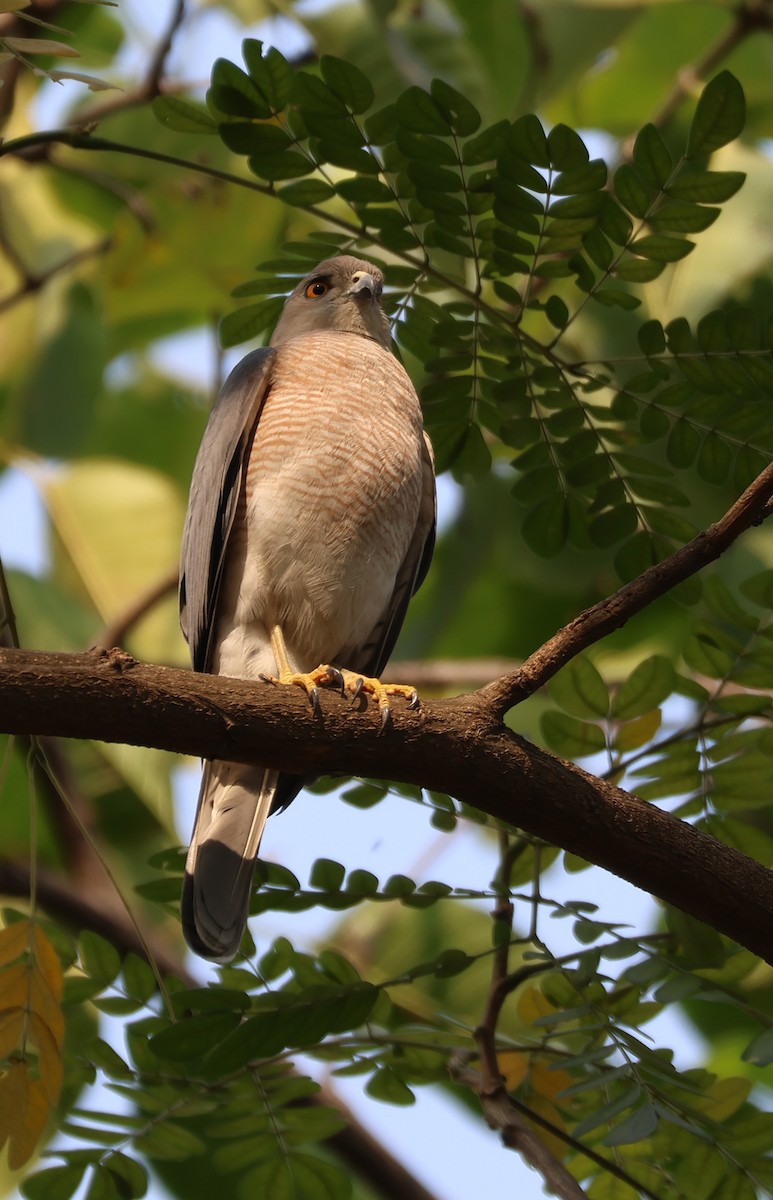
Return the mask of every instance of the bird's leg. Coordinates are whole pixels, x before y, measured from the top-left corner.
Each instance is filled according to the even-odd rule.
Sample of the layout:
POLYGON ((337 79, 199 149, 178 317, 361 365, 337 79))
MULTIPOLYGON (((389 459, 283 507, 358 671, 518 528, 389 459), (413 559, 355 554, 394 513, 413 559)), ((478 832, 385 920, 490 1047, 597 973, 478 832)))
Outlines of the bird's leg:
POLYGON ((343 679, 341 673, 336 668, 329 665, 321 665, 311 672, 300 672, 295 669, 290 659, 280 625, 274 625, 270 632, 270 640, 279 674, 275 676, 261 675, 261 679, 268 683, 303 687, 315 712, 319 711, 319 700, 318 687, 334 684, 343 691, 343 679))
POLYGON ((413 709, 419 705, 418 693, 412 685, 383 684, 379 679, 368 677, 346 669, 340 669, 326 663, 309 672, 300 672, 295 669, 289 657, 281 627, 275 624, 270 631, 270 641, 277 665, 278 676, 260 675, 264 682, 301 687, 305 690, 315 712, 319 709, 319 686, 335 685, 343 694, 348 693, 354 702, 362 695, 370 695, 378 702, 382 729, 389 723, 391 716, 390 697, 397 695, 405 697, 413 709))

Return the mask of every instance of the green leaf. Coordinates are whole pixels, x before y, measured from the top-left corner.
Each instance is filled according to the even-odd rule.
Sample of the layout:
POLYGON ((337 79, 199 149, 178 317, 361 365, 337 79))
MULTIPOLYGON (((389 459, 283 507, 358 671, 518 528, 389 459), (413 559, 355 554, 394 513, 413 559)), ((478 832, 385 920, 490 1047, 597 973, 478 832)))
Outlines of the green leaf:
POLYGON ((686 154, 688 158, 696 158, 710 154, 739 136, 745 123, 745 100, 741 83, 728 71, 723 71, 706 85, 699 99, 690 130, 686 154))
POLYGON ((343 883, 346 872, 345 867, 339 862, 325 858, 319 858, 313 863, 309 877, 309 882, 311 887, 326 891, 335 892, 339 891, 343 883))
POLYGON ((462 154, 462 160, 465 165, 470 166, 480 165, 487 162, 495 160, 504 148, 506 140, 510 127, 509 122, 502 120, 484 130, 479 134, 465 142, 462 154))
POLYGON ((681 233, 690 233, 701 232, 710 227, 722 211, 718 208, 700 205, 685 200, 673 200, 659 207, 648 219, 653 229, 681 233))
POLYGON ((269 1197, 273 1200, 347 1200, 352 1190, 352 1177, 334 1164, 321 1158, 306 1154, 291 1153, 283 1156, 269 1159, 255 1167, 244 1175, 237 1186, 238 1200, 252 1200, 256 1197, 269 1197))
POLYGON ((552 190, 555 195, 571 195, 591 191, 600 191, 606 187, 608 173, 606 163, 600 159, 595 159, 562 172, 554 178, 552 190))
POLYGON ((609 712, 610 700, 607 688, 598 670, 587 656, 581 655, 565 666, 550 683, 550 694, 554 701, 566 712, 581 718, 606 718, 609 712))
POLYGON ((168 95, 154 97, 151 104, 152 111, 159 123, 177 132, 203 134, 217 134, 217 125, 206 109, 180 97, 168 95))
POLYGON ((691 916, 669 906, 666 910, 666 924, 681 946, 687 964, 691 967, 719 967, 725 964, 726 952, 720 935, 711 927, 691 916))
POLYGON ((603 1139, 603 1143, 608 1146, 615 1146, 626 1145, 644 1141, 654 1133, 658 1125, 658 1111, 652 1104, 644 1104, 618 1125, 613 1128, 603 1139))
POLYGON ((624 504, 618 507, 610 509, 592 519, 588 527, 588 531, 594 544, 604 548, 612 546, 634 532, 637 526, 637 516, 635 508, 629 504, 624 504))
POLYGON ((572 128, 560 123, 552 127, 547 139, 547 144, 550 161, 553 167, 561 171, 565 171, 584 167, 588 163, 589 157, 587 149, 581 137, 572 128))
POLYGON ((658 234, 653 235, 646 235, 635 240, 631 245, 632 252, 648 259, 664 263, 677 261, 687 256, 694 248, 694 244, 686 240, 658 234))
POLYGON ((721 203, 731 198, 742 186, 746 178, 745 172, 696 171, 689 173, 682 173, 668 185, 667 194, 675 198, 701 203, 721 203))
POLYGON ((757 1067, 764 1067, 773 1062, 773 1029, 766 1029, 755 1037, 744 1049, 741 1056, 743 1060, 757 1067))
POLYGON ((716 433, 709 431, 704 439, 699 452, 697 462, 697 471, 701 478, 712 484, 719 485, 725 482, 731 466, 732 454, 727 442, 716 433))
POLYGON ((83 1177, 86 1168, 85 1164, 59 1166, 40 1171, 24 1180, 21 1186, 21 1191, 26 1200, 69 1200, 77 1190, 83 1177))
POLYGON ((145 1003, 156 992, 158 985, 154 973, 148 964, 136 954, 130 952, 124 960, 122 966, 122 972, 125 988, 129 995, 145 1003))
POLYGON ((615 277, 625 281, 639 283, 652 281, 662 273, 665 267, 665 263, 626 257, 615 267, 614 272, 615 277))
POLYGON ((773 609, 773 568, 757 573, 740 583, 740 591, 753 603, 765 609, 773 609))
POLYGON ((274 327, 284 306, 284 298, 277 297, 247 306, 225 316, 221 322, 219 332, 221 346, 225 349, 257 336, 274 327))
POLYGON ((684 419, 680 418, 672 426, 666 446, 666 454, 669 462, 676 467, 683 469, 689 467, 695 459, 701 443, 701 437, 695 428, 684 419))
POLYGON ((242 44, 242 53, 250 78, 253 80, 272 113, 277 113, 284 109, 290 96, 294 74, 293 69, 281 53, 273 47, 269 48, 263 56, 263 43, 255 39, 246 38, 242 44))
POLYGON ((162 1058, 178 1062, 195 1062, 225 1039, 240 1023, 240 1014, 222 1011, 201 1014, 181 1020, 150 1038, 152 1052, 162 1058))
POLYGON ((182 1125, 167 1121, 151 1127, 148 1131, 135 1138, 134 1145, 137 1150, 152 1159, 175 1161, 182 1161, 204 1153, 205 1147, 201 1139, 182 1125))
POLYGON ((79 955, 82 968, 87 975, 104 986, 111 984, 119 974, 121 963, 117 950, 108 941, 92 931, 85 929, 79 940, 79 955))
POLYGON ((307 159, 304 155, 294 151, 253 154, 248 160, 249 169, 258 177, 272 182, 298 178, 310 174, 315 168, 315 164, 307 159))
POLYGON ((661 322, 653 319, 645 322, 637 332, 637 339, 642 353, 647 356, 654 356, 662 354, 666 349, 666 341, 664 331, 661 322))
POLYGON ((371 1077, 366 1086, 365 1090, 371 1097, 394 1105, 407 1106, 414 1104, 416 1099, 413 1092, 393 1069, 389 1067, 380 1067, 371 1077))
POLYGON ((414 85, 401 94, 396 103, 395 114, 400 125, 411 132, 433 134, 448 136, 452 134, 453 130, 450 122, 435 99, 422 88, 414 85))
POLYGON ((660 134, 653 124, 648 124, 639 132, 634 143, 633 156, 634 165, 640 174, 649 185, 659 190, 669 181, 673 167, 673 160, 660 134))
POLYGON ((603 730, 597 725, 580 720, 565 713, 551 710, 543 714, 540 721, 540 729, 546 745, 551 749, 567 758, 578 758, 592 755, 603 751, 607 745, 603 730))
POLYGON ((622 164, 615 173, 614 180, 614 191, 615 195, 622 205, 637 217, 642 218, 648 213, 651 203, 651 191, 644 185, 638 172, 629 164, 622 164))
MULTIPOLYGON (((279 189, 277 195, 285 203, 295 207, 308 207, 323 203, 333 198, 340 187, 336 188, 320 179, 309 179, 287 184, 279 189)), ((361 180, 355 182, 365 182, 361 180)))
POLYGON ((207 93, 207 103, 217 111, 231 116, 263 119, 267 119, 272 115, 270 108, 249 76, 236 65, 225 59, 220 58, 215 61, 212 72, 212 84, 207 93))
POLYGON ((430 84, 430 94, 436 102, 455 133, 462 137, 467 137, 476 133, 481 123, 481 117, 476 108, 460 93, 443 80, 436 78, 430 84))
POLYGON ((656 708, 671 695, 675 685, 675 672, 671 661, 663 656, 655 655, 638 664, 623 682, 612 699, 611 714, 617 719, 628 720, 645 714, 656 708))
POLYGON ((525 114, 516 120, 511 127, 507 141, 508 147, 528 163, 541 168, 548 168, 551 164, 550 152, 548 146, 548 142, 542 124, 534 114, 525 114))
POLYGON ((374 91, 369 79, 356 66, 349 62, 331 55, 322 55, 319 65, 323 79, 333 93, 354 113, 363 113, 374 103, 374 91))
POLYGON ((19 417, 20 431, 25 445, 37 453, 62 459, 82 453, 87 433, 95 421, 105 362, 105 336, 103 316, 95 294, 81 282, 71 286, 64 299, 65 315, 57 330, 36 352, 22 389, 19 417))
MULTIPOLYGON (((375 894, 378 890, 379 884, 378 878, 371 872, 364 869, 358 869, 351 870, 346 881, 346 890, 359 895, 367 896, 375 894)), ((379 799, 383 799, 383 793, 380 793, 379 799)))
POLYGON ((273 125, 241 121, 242 122, 223 122, 218 127, 219 135, 226 146, 235 153, 243 155, 281 153, 290 148, 293 144, 292 140, 285 131, 273 125))
POLYGON ((291 996, 287 993, 275 993, 277 1007, 274 1011, 265 1010, 246 1020, 223 1041, 210 1056, 207 1065, 208 1077, 220 1078, 258 1058, 272 1056, 287 1047, 314 1045, 330 1033, 346 1031, 357 1027, 366 1019, 378 997, 377 988, 363 982, 348 987, 322 984, 310 986, 298 995, 291 996))
POLYGON ((566 542, 569 530, 569 514, 565 496, 555 494, 544 498, 530 511, 524 520, 521 529, 522 537, 531 550, 541 557, 552 557, 560 551, 566 542))
POLYGON ((146 1171, 139 1163, 120 1152, 114 1151, 103 1159, 103 1165, 117 1181, 119 1194, 123 1200, 138 1200, 146 1194, 148 1185, 148 1177, 146 1171))

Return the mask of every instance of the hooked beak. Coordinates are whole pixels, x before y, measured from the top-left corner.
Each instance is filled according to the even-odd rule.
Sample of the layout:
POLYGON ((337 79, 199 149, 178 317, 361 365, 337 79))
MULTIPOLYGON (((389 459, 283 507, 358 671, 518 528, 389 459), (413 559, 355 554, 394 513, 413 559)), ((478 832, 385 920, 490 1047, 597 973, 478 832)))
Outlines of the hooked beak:
POLYGON ((369 301, 374 299, 376 295, 376 285, 372 275, 365 271, 355 273, 352 278, 352 282, 347 294, 359 300, 369 301))

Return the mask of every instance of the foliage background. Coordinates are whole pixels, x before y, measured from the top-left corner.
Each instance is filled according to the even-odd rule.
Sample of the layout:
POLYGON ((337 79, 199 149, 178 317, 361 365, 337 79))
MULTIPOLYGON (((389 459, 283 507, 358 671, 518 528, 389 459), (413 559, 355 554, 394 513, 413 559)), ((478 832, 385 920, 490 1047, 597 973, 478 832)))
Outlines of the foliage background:
MULTIPOLYGON (((7 573, 22 644, 68 650, 86 646, 174 570, 190 469, 215 382, 225 368, 213 332, 257 264, 274 261, 273 271, 306 268, 278 246, 303 244, 320 224, 300 207, 141 157, 88 154, 60 146, 44 159, 4 158, 0 218, 0 447, 4 465, 21 464, 35 481, 50 525, 50 565, 44 580, 16 570, 7 573), (194 329, 211 358, 212 388, 197 390, 168 370, 168 337, 194 329)), ((748 305, 767 318, 771 305, 770 165, 771 49, 768 5, 684 4, 473 4, 452 0, 443 5, 342 4, 292 7, 256 31, 256 5, 219 5, 230 19, 226 57, 237 62, 243 35, 279 41, 302 63, 324 53, 356 62, 374 87, 377 109, 439 75, 471 100, 487 125, 536 110, 543 121, 592 131, 591 146, 613 163, 630 152, 630 135, 653 120, 676 157, 683 151, 702 78, 728 67, 742 81, 748 101, 744 137, 717 149, 711 170, 747 173, 747 182, 685 260, 635 290, 643 308, 587 304, 568 337, 576 359, 632 358, 629 377, 642 376, 662 354, 656 326, 636 339, 641 321, 698 320, 714 307, 748 305)), ((658 735, 694 725, 697 710, 736 739, 715 743, 706 726, 674 742, 636 787, 770 863, 768 719, 767 621, 769 538, 758 530, 727 558, 699 604, 662 600, 593 656, 613 692, 646 659, 637 694, 610 713, 607 691, 589 660, 577 665, 517 713, 517 727, 568 757, 600 752, 610 772, 658 735)), ((535 445, 516 411, 504 442, 496 440, 503 413, 485 440, 457 414, 468 367, 449 364, 454 334, 432 358, 420 316, 437 321, 427 297, 411 310, 400 344, 416 380, 425 384, 430 427, 465 496, 449 518, 430 579, 414 604, 399 652, 419 659, 521 659, 578 610, 616 587, 615 550, 630 536, 629 515, 614 516, 594 541, 573 534, 554 558, 539 553, 556 533, 549 506, 524 529, 522 501, 534 499, 538 470, 519 489, 511 461, 535 445)), ((658 1195, 744 1196, 770 1181, 768 1125, 745 1100, 753 1081, 757 1103, 768 1108, 759 1032, 770 1022, 770 972, 694 926, 670 913, 672 938, 662 956, 628 943, 627 1013, 614 986, 592 1003, 633 1025, 718 983, 712 1004, 688 1003, 689 1017, 707 1038, 706 1067, 721 1077, 692 1079, 701 1101, 673 1110, 703 1130, 705 1185, 697 1192, 695 1149, 651 1143, 652 1097, 669 1088, 640 1047, 626 1046, 645 1073, 584 1081, 591 1111, 612 1105, 596 1136, 609 1136, 616 1117, 634 1122, 613 1155, 675 1156, 663 1178, 646 1180, 658 1195), (754 1174, 738 1170, 738 1142, 756 1128, 754 1174)), ((762 373, 740 383, 707 325, 703 344, 721 384, 684 412, 647 400, 674 379, 637 379, 642 399, 632 415, 623 394, 617 414, 646 446, 638 461, 636 502, 608 506, 613 515, 658 506, 668 546, 720 514, 770 450, 765 322, 740 348, 762 373)), ((170 107, 151 112, 151 45, 125 58, 132 11, 64 3, 50 18, 73 31, 78 71, 124 82, 126 93, 94 91, 66 81, 57 125, 91 106, 100 136, 248 176, 243 159, 210 136, 169 127, 194 120, 170 107)), ((169 756, 137 748, 85 745, 67 748, 68 770, 77 781, 78 815, 106 851, 118 883, 130 890, 150 857, 176 841, 169 756)), ((442 952, 488 945, 488 918, 456 901, 421 910, 382 904, 340 926, 336 942, 369 981, 400 974, 442 952), (397 950, 410 937, 411 963, 397 950)), ((488 972, 410 978, 381 1019, 391 1032, 443 1010, 468 1029, 481 1017, 488 972)), ((111 890, 54 802, 40 804, 37 834, 40 865, 65 876, 122 920, 111 890)), ((597 901, 599 883, 570 860, 539 884, 557 851, 525 847, 513 884, 524 894, 597 901)), ((103 1013, 139 1010, 151 984, 136 963, 113 995, 110 952, 86 939, 79 963, 103 1013)), ((2 840, 7 861, 28 861, 29 797, 24 747, 4 758, 2 840)), ((208 71, 191 52, 210 20, 205 8, 186 15, 164 66, 166 97, 202 96, 208 71)), ((171 594, 127 631, 126 648, 154 662, 185 663, 171 594)), ((522 1055, 510 1063, 513 1093, 564 1128, 588 1116, 553 1102, 561 1075, 522 1055)), ((373 1060, 369 1087, 383 1101, 408 1101, 407 1084, 445 1080, 444 1054, 399 1070, 396 1048, 373 1060)), ((573 1010, 559 970, 548 987, 522 995, 503 1032, 511 1050, 540 1041, 545 1002, 573 1010)), ((25 68, 7 89, 6 138, 21 137, 41 122, 41 78, 25 68)), ((266 852, 306 879, 293 849, 302 807, 333 802, 344 842, 356 814, 336 801, 305 800, 288 813, 266 852)), ((197 1143, 161 1133, 136 1149, 159 1162, 173 1191, 193 1195, 181 1165, 197 1143)), ((485 892, 499 853, 494 836, 463 824, 452 838, 486 845, 486 868, 476 880, 443 858, 443 880, 485 892)), ((441 797, 424 797, 418 820, 450 838, 457 817, 441 797)), ((528 336, 546 341, 565 319, 555 305, 552 313, 535 308, 523 322, 528 336)), ((548 938, 553 955, 615 934, 578 918, 575 943, 548 938)), ((263 954, 269 929, 296 941, 295 920, 279 910, 255 926, 263 954)), ((155 907, 158 945, 179 954, 176 926, 155 907)), ((71 1017, 81 1032, 94 1010, 80 1010, 89 987, 70 985, 71 1017)), ((371 861, 336 840, 325 853, 353 870, 371 861)), ((414 806, 404 799, 373 814, 406 828, 414 806)), ((560 1027, 564 1057, 577 1042, 589 1009, 560 1027)), ((462 270, 440 238, 431 256, 452 274, 462 270)), ((273 952, 300 982, 305 968, 280 943, 273 952)), ((379 790, 362 785, 348 794, 356 807, 378 801, 379 790)), ((571 983, 585 989, 594 973, 591 949, 571 983)), ((560 278, 547 290, 571 306, 578 292, 560 278)), ((224 326, 232 341, 255 328, 242 315, 224 326)), ((335 895, 335 868, 317 868, 317 885, 335 895)), ((429 876, 413 850, 397 871, 429 876)), ((431 1031, 443 1052, 456 1046, 444 1023, 431 1031)), ((602 1197, 620 1185, 601 1173, 591 1194, 602 1197)), ((550 440, 570 439, 558 405, 550 440)), ((162 877, 150 891, 166 900, 178 885, 162 877)), ((105 1071, 108 1051, 94 1049, 87 1060, 105 1071)), ((527 899, 515 920, 524 934, 531 909, 527 899)), ((121 1069, 110 1060, 106 1075, 121 1087, 121 1069)), ((382 240, 401 249, 387 222, 382 240)), ((645 564, 639 550, 620 570, 645 564)), ((62 64, 33 56, 47 70, 62 64)))

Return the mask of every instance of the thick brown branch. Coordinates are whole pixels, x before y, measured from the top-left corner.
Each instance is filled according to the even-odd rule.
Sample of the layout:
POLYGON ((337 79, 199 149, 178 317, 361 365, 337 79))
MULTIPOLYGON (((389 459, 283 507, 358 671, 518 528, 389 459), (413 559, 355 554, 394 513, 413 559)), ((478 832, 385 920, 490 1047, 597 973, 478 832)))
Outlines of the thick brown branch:
POLYGON ((121 652, 70 655, 0 649, 0 730, 148 745, 197 756, 261 762, 268 766, 308 775, 343 772, 412 782, 449 794, 489 814, 584 857, 710 925, 773 963, 773 874, 748 857, 616 787, 529 744, 501 724, 482 693, 423 704, 419 710, 397 709, 392 727, 379 734, 379 717, 372 708, 361 712, 333 693, 323 697, 321 718, 315 720, 301 691, 140 664, 121 652))
POLYGON ((654 565, 609 597, 585 610, 528 658, 521 668, 494 681, 480 692, 480 697, 500 715, 538 690, 577 654, 626 623, 634 615, 721 556, 743 532, 765 518, 773 492, 773 463, 753 482, 722 518, 662 562, 654 565))

